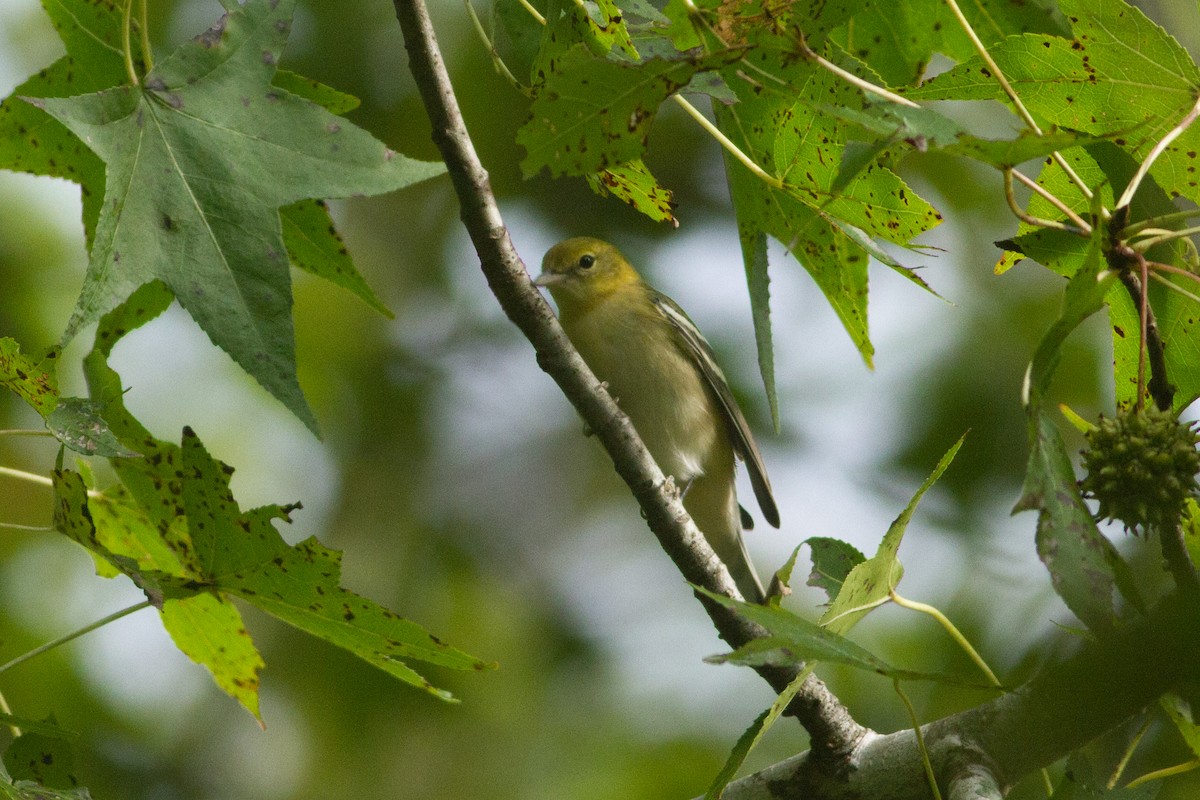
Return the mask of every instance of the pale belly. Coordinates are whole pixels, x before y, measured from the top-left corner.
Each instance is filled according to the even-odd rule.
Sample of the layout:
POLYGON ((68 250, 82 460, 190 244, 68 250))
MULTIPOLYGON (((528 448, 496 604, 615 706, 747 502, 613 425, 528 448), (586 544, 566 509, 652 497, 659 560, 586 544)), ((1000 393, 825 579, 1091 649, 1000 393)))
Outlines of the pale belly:
POLYGON ((710 391, 697 370, 671 339, 669 329, 655 329, 651 335, 655 340, 647 343, 645 330, 613 323, 598 310, 588 315, 587 324, 571 326, 571 336, 581 354, 599 379, 604 381, 622 409, 629 417, 649 450, 664 472, 684 484, 701 475, 721 441, 720 418, 710 391), (645 352, 648 345, 655 348, 653 352, 667 354, 653 369, 640 369, 630 365, 630 354, 645 352), (594 334, 603 331, 603 338, 594 334))

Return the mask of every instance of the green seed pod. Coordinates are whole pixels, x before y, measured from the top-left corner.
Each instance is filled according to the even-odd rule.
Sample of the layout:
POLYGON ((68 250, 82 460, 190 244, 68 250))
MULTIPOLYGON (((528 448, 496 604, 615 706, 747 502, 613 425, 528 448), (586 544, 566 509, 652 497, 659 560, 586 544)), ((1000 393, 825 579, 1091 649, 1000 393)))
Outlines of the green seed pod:
POLYGON ((1127 531, 1135 532, 1176 526, 1187 499, 1197 495, 1196 473, 1200 470, 1200 452, 1196 448, 1200 439, 1192 426, 1181 423, 1172 413, 1148 409, 1141 413, 1125 412, 1112 419, 1101 417, 1096 427, 1087 434, 1088 447, 1083 453, 1086 475, 1080 483, 1083 494, 1098 501, 1097 519, 1115 519, 1123 523, 1127 531))

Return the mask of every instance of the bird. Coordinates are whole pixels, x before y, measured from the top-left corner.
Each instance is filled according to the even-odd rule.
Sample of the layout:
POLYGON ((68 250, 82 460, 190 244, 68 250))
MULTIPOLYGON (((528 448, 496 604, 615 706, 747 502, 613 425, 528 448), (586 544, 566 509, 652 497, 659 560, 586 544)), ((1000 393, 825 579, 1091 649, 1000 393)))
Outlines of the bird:
POLYGON ((596 238, 576 237, 559 242, 546 252, 535 284, 549 291, 557 306, 560 324, 577 351, 624 411, 660 468, 681 488, 684 507, 731 574, 741 594, 748 602, 765 603, 766 593, 745 548, 742 532, 752 521, 736 500, 735 459, 744 461, 764 519, 778 529, 779 513, 759 448, 706 339, 678 304, 648 284, 614 245, 596 238))

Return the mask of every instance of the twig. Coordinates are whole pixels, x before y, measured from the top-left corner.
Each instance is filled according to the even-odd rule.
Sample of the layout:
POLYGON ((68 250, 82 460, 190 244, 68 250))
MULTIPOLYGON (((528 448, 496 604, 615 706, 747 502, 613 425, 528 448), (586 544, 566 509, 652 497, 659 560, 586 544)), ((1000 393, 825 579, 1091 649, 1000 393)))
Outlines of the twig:
MULTIPOLYGON (((393 0, 409 57, 409 65, 431 122, 433 140, 441 152, 461 205, 460 215, 480 259, 481 268, 502 309, 535 347, 539 364, 553 378, 612 457, 615 468, 641 505, 649 526, 687 581, 729 596, 738 596, 729 573, 700 533, 626 417, 571 346, 551 310, 530 279, 504 225, 487 174, 479 160, 464 123, 423 0, 393 0)), ((788 710, 809 732, 814 750, 825 755, 833 763, 842 763, 868 733, 818 678, 810 675, 788 710)), ((723 639, 735 647, 765 635, 766 631, 714 602, 702 602, 723 639)), ((798 668, 764 667, 758 671, 779 693, 799 674, 798 668)))
MULTIPOLYGON (((1140 363, 1145 357, 1149 358, 1151 373, 1150 382, 1144 382, 1143 364, 1139 363, 1139 386, 1137 406, 1142 407, 1144 390, 1148 389, 1159 410, 1171 409, 1176 388, 1168 380, 1164 349, 1152 308, 1146 300, 1146 293, 1138 278, 1126 264, 1119 263, 1122 257, 1110 254, 1110 266, 1117 270, 1119 277, 1137 308, 1142 309, 1141 317, 1142 339, 1140 363), (1113 259, 1117 259, 1118 263, 1113 263, 1113 259)), ((1147 263, 1141 255, 1128 251, 1122 258, 1136 257, 1143 265, 1147 263)))

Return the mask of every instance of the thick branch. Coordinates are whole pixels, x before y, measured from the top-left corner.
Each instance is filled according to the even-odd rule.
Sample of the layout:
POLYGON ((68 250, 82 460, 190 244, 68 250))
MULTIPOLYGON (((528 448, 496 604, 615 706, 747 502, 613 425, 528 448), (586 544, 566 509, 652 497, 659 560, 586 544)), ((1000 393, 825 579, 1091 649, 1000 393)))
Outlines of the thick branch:
MULTIPOLYGON (((625 416, 570 345, 548 305, 534 287, 501 219, 486 173, 477 156, 464 123, 438 47, 429 16, 422 0, 393 0, 414 76, 433 127, 433 138, 443 156, 461 205, 461 218, 471 238, 490 287, 506 314, 534 345, 539 365, 551 376, 597 436, 644 511, 649 526, 687 581, 729 596, 739 596, 729 574, 683 508, 676 491, 669 485, 625 416)), ((837 764, 866 734, 820 680, 810 675, 788 711, 803 723, 823 764, 837 764)), ((715 603, 703 602, 723 640, 735 647, 765 635, 765 631, 715 603)), ((765 668, 759 672, 778 692, 799 674, 793 669, 765 668)))
MULTIPOLYGON (((1052 764, 1155 702, 1162 694, 1195 679, 1194 666, 1200 658, 1200 631, 1195 623, 1199 609, 1187 594, 1167 600, 1146 622, 1085 646, 1078 654, 1050 668, 1020 688, 993 701, 925 725, 922 730, 938 782, 951 798, 971 787, 1006 790, 1027 773, 1052 764)), ((906 729, 889 735, 867 735, 849 761, 850 770, 838 780, 831 780, 806 752, 729 785, 725 800, 845 800, 869 797, 879 800, 929 800, 931 793, 921 765, 914 732, 906 729)))

